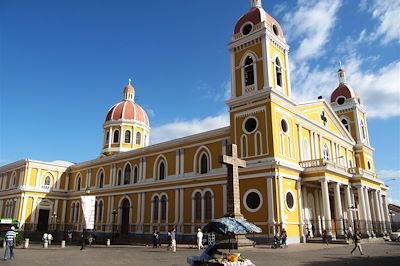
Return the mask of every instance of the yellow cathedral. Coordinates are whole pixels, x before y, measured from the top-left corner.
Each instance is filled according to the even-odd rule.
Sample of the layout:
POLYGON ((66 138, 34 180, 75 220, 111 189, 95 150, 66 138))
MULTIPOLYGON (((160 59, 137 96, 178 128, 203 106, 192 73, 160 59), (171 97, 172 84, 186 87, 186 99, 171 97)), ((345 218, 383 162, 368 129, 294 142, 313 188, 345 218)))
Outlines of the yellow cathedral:
POLYGON ((314 237, 320 237, 324 230, 334 239, 343 239, 350 225, 356 225, 364 237, 379 237, 390 231, 387 196, 388 187, 376 175, 373 156, 374 150, 370 144, 366 114, 361 98, 347 82, 344 67, 338 70, 338 85, 332 91, 329 101, 320 97, 308 102, 298 103, 292 98, 288 54, 289 48, 282 29, 278 22, 264 10, 260 0, 252 0, 250 9, 236 21, 231 40, 228 45, 231 61, 231 96, 225 103, 229 106, 230 122, 229 126, 149 146, 150 124, 146 111, 135 101, 135 90, 130 80, 123 90, 122 101, 112 106, 105 115, 100 158, 76 164, 61 161, 45 162, 28 159, 18 161, 0 167, 0 216, 17 219, 21 229, 27 232, 40 232, 52 230, 78 232, 83 230, 83 216, 80 198, 88 188, 96 196, 95 219, 96 234, 127 236, 134 242, 148 239, 154 230, 164 233, 175 226, 179 238, 184 241, 212 219, 223 217, 227 210, 227 167, 219 162, 219 156, 226 154, 228 145, 237 144, 238 157, 246 161, 247 167, 239 169, 241 210, 245 218, 259 226, 263 231, 254 239, 261 244, 271 240, 276 232, 285 228, 288 234, 288 243, 298 243, 314 237))

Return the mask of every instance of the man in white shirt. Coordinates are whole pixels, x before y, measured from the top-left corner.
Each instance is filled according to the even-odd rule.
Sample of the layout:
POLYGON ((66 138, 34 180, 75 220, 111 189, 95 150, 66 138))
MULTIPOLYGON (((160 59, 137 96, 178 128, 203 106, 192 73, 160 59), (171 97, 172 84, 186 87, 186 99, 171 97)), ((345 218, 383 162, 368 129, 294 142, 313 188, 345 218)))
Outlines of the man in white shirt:
POLYGON ((197 242, 198 250, 202 249, 203 248, 204 248, 202 243, 203 239, 203 234, 200 228, 198 228, 197 237, 197 242))
POLYGON ((13 226, 12 225, 11 230, 7 231, 4 238, 6 242, 6 244, 4 256, 4 260, 7 260, 8 250, 10 253, 9 257, 11 261, 14 257, 14 248, 16 244, 16 236, 15 227, 13 226))

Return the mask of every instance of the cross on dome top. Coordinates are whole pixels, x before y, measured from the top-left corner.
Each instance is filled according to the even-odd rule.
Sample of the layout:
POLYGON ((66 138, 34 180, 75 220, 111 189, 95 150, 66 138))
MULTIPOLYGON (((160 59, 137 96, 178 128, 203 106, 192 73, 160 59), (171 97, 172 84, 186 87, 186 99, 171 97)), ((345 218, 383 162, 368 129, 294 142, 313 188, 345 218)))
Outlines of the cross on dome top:
POLYGON ((251 0, 251 5, 252 9, 254 7, 260 7, 261 9, 262 5, 261 0, 251 0))

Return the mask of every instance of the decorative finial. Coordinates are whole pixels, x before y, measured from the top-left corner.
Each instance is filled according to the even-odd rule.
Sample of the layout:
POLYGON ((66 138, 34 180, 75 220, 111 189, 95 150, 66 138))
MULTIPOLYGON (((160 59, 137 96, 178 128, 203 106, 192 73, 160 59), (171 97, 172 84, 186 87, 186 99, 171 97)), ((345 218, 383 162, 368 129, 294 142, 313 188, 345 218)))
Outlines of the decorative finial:
POLYGON ((252 9, 254 7, 260 7, 261 9, 262 5, 261 0, 251 0, 251 5, 252 9))
POLYGON ((129 85, 131 85, 131 78, 129 78, 128 81, 129 85))
POLYGON ((341 61, 339 61, 339 65, 340 65, 338 72, 339 83, 342 84, 340 83, 344 83, 346 82, 345 77, 345 71, 342 65, 341 61))

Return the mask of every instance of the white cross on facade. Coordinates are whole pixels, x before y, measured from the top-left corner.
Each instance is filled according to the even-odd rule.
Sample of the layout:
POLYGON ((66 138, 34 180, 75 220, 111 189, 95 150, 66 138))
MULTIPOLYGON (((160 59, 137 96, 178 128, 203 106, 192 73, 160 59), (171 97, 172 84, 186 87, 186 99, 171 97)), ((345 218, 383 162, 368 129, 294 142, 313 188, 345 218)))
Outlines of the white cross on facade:
POLYGON ((240 209, 240 196, 239 177, 238 168, 241 167, 243 168, 246 167, 246 161, 242 160, 237 157, 237 145, 232 143, 231 148, 231 156, 227 155, 223 155, 220 162, 227 165, 228 170, 227 183, 227 214, 232 217, 236 218, 240 217, 242 218, 243 216, 240 209))

